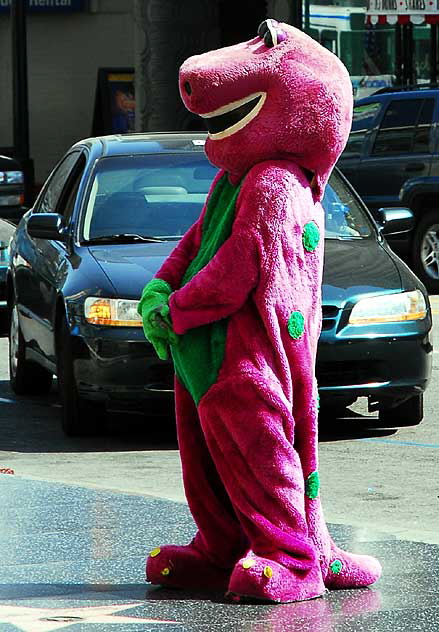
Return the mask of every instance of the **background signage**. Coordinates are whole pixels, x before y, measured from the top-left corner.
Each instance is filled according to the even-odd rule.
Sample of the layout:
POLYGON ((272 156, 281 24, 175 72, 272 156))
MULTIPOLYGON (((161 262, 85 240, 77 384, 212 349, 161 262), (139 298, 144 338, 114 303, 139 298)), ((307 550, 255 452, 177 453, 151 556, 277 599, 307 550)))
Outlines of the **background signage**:
MULTIPOLYGON (((27 10, 32 13, 67 13, 84 11, 88 6, 88 0, 26 0, 27 10)), ((8 13, 10 9, 11 0, 0 0, 0 13, 8 13)))
POLYGON ((433 14, 439 12, 439 0, 367 0, 366 12, 377 15, 382 14, 388 15, 392 14, 399 15, 424 14, 433 14))
POLYGON ((373 24, 382 23, 395 24, 399 22, 403 24, 410 22, 414 24, 435 23, 439 22, 439 0, 367 0, 366 11, 366 21, 373 24))

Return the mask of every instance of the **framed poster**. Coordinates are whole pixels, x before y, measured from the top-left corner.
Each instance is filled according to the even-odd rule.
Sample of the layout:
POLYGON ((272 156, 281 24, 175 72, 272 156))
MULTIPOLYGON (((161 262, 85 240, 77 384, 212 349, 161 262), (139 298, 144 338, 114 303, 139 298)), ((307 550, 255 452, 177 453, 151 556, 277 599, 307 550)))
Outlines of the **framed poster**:
POLYGON ((135 77, 133 68, 99 68, 98 72, 96 90, 92 132, 93 136, 108 134, 120 134, 134 132, 135 128, 135 77))

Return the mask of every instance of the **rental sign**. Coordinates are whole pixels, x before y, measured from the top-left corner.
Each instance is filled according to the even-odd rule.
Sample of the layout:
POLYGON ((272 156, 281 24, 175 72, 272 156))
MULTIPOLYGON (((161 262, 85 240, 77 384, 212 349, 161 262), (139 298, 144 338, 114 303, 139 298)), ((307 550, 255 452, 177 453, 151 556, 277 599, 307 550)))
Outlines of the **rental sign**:
POLYGON ((412 22, 413 24, 432 23, 439 22, 439 0, 367 0, 366 15, 366 20, 372 24, 381 23, 387 23, 391 24, 412 22))
MULTIPOLYGON (((34 13, 67 13, 83 11, 88 7, 88 0, 26 0, 26 6, 28 11, 34 13)), ((8 13, 11 5, 11 0, 0 0, 0 13, 8 13)))

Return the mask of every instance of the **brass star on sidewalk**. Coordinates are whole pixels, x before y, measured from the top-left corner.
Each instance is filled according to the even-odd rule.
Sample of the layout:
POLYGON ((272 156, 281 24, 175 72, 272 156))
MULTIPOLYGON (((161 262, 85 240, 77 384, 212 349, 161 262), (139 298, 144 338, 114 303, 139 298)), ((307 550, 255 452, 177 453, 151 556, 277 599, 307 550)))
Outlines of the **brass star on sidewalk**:
POLYGON ((10 623, 24 632, 50 632, 80 623, 90 623, 123 624, 127 623, 174 624, 179 622, 164 620, 125 616, 117 616, 113 614, 142 605, 138 603, 118 604, 77 608, 39 608, 4 605, 0 605, 0 623, 10 623))

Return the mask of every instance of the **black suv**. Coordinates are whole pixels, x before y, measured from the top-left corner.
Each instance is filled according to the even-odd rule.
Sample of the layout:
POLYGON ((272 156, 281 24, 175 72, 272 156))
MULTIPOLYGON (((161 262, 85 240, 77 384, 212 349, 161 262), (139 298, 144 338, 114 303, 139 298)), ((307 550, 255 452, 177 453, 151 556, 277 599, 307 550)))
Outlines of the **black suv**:
POLYGON ((353 124, 349 140, 338 166, 361 196, 377 220, 381 220, 379 208, 407 206, 413 211, 415 218, 414 231, 389 238, 390 246, 408 262, 430 291, 439 291, 439 89, 428 86, 417 86, 403 89, 391 88, 383 89, 370 96, 357 100, 355 104, 353 124))

